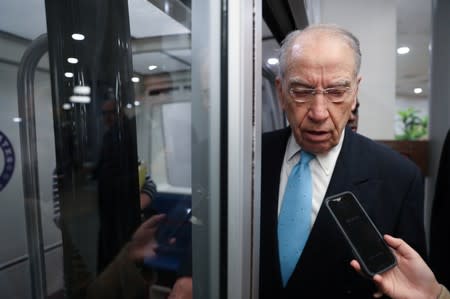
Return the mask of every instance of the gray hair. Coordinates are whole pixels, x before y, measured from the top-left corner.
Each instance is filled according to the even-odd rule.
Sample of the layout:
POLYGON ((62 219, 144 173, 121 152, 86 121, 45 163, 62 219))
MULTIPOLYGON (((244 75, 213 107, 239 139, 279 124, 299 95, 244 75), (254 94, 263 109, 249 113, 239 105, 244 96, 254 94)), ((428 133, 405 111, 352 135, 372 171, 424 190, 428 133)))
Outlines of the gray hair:
POLYGON ((355 75, 359 74, 361 63, 361 53, 359 39, 347 30, 343 28, 333 24, 314 24, 316 25, 311 25, 302 30, 295 30, 288 34, 282 42, 281 47, 279 51, 279 76, 283 79, 286 68, 286 59, 289 51, 292 47, 294 42, 298 37, 307 32, 314 31, 320 31, 329 33, 333 35, 337 36, 347 43, 349 47, 353 50, 354 54, 355 66, 355 75))

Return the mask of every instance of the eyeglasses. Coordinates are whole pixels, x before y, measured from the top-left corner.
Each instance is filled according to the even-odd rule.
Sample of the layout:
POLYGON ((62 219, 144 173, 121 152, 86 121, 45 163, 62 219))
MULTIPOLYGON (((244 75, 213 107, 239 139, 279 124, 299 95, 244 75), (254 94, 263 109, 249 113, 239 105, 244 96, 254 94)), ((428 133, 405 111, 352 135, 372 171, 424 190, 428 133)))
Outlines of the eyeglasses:
POLYGON ((318 89, 299 87, 292 87, 289 89, 289 93, 295 103, 307 103, 312 101, 317 94, 323 94, 327 98, 329 102, 334 103, 340 103, 345 101, 346 97, 346 93, 352 90, 349 86, 338 86, 336 87, 332 87, 324 89, 318 89))

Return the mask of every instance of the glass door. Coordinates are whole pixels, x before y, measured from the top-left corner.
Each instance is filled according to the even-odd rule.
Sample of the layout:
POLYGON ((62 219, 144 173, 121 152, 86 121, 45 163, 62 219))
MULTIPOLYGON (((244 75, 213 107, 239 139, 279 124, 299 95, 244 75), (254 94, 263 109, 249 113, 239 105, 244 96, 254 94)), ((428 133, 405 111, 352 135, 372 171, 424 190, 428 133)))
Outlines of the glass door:
POLYGON ((223 1, 180 0, 124 0, 116 1, 96 0, 51 0, 41 1, 7 0, 0 3, 0 99, 2 107, 0 121, 1 168, 0 199, 0 298, 148 298, 166 298, 170 292, 194 292, 196 298, 219 298, 226 293, 226 236, 221 238, 221 231, 226 225, 226 180, 221 179, 226 173, 224 126, 227 127, 225 86, 228 79, 224 62, 227 30, 224 24, 227 9, 223 1))

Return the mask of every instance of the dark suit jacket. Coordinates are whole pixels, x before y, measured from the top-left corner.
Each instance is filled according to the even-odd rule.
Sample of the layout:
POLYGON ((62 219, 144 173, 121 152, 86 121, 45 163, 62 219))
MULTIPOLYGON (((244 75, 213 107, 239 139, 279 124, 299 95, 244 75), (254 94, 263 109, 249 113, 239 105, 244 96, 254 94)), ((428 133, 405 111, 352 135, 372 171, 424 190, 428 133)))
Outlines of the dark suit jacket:
MULTIPOLYGON (((288 139, 291 133, 290 128, 264 134, 262 148, 261 232, 260 273, 260 298, 371 298, 375 289, 371 281, 362 277, 353 270, 349 264, 353 256, 351 250, 324 205, 320 209, 306 245, 294 272, 287 284, 286 288, 282 288, 277 245, 277 217, 278 195, 281 168, 288 139)), ((354 193, 382 234, 387 233, 404 239, 424 257, 426 253, 423 213, 424 198, 423 179, 417 166, 404 157, 385 146, 377 143, 347 129, 345 137, 326 195, 328 196, 349 190, 354 193)))
POLYGON ((450 129, 448 132, 442 149, 437 177, 432 211, 430 231, 430 264, 439 282, 445 285, 449 288, 450 284, 450 219, 449 215, 450 207, 450 129))

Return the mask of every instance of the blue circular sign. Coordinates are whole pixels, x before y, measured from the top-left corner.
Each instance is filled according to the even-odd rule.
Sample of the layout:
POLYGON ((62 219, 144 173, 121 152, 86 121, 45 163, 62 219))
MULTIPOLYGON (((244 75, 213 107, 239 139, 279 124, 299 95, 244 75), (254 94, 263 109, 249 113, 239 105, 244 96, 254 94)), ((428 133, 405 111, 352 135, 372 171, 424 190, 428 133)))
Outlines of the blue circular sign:
POLYGON ((6 185, 7 185, 11 178, 14 170, 15 164, 15 156, 14 151, 12 145, 10 141, 5 134, 1 131, 0 132, 0 148, 3 153, 4 157, 4 164, 3 169, 0 174, 0 190, 1 192, 6 185))

